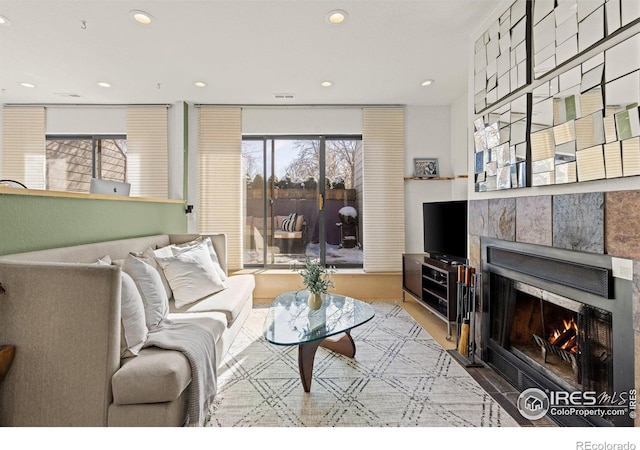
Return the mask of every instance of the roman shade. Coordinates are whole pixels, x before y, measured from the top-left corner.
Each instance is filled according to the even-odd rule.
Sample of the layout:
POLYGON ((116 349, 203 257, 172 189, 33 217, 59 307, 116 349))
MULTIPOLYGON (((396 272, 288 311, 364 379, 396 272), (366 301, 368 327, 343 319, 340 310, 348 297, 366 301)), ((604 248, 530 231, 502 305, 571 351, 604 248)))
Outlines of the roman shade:
POLYGON ((363 232, 366 243, 363 248, 363 269, 367 272, 394 272, 402 270, 402 254, 405 250, 404 189, 404 109, 400 107, 364 107, 363 112, 363 207, 363 232))
POLYGON ((199 182, 200 195, 199 199, 200 209, 198 216, 198 229, 204 234, 214 230, 227 235, 227 263, 230 270, 242 269, 242 207, 244 203, 242 196, 242 166, 241 162, 242 130, 242 109, 237 107, 201 106, 199 118, 199 182))
POLYGON ((46 168, 45 145, 46 123, 44 107, 18 106, 14 107, 4 107, 2 122, 2 159, 0 179, 9 179, 22 183, 31 189, 45 189, 46 168))
POLYGON ((149 106, 127 106, 126 120, 127 136, 127 180, 131 185, 131 195, 139 197, 168 198, 168 115, 167 106, 163 105, 158 106, 153 105, 149 106))

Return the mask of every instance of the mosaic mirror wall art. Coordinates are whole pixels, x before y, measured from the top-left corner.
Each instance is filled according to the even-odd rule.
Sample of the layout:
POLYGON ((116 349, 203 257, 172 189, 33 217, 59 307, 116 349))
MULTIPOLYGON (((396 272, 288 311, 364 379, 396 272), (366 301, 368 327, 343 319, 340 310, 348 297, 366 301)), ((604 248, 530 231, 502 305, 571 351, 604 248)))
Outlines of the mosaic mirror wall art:
POLYGON ((560 75, 538 86, 533 92, 531 131, 531 186, 577 182, 634 175, 640 174, 638 168, 640 155, 636 150, 640 142, 640 122, 638 105, 640 101, 640 33, 616 45, 560 75))
POLYGON ((534 77, 538 79, 565 62, 591 48, 624 27, 632 23, 640 17, 640 7, 635 0, 565 0, 556 2, 552 0, 535 0, 533 8, 533 57, 534 77))
POLYGON ((527 187, 527 156, 528 114, 531 95, 525 94, 504 105, 497 109, 478 118, 474 123, 475 159, 475 190, 479 192, 523 187, 527 187))
POLYGON ((511 6, 475 43, 474 62, 474 94, 475 112, 477 113, 494 104, 501 99, 530 82, 526 39, 529 2, 525 0, 517 0, 511 6))
POLYGON ((614 0, 534 0, 523 5, 518 0, 475 42, 474 95, 476 118, 474 123, 475 191, 486 191, 589 181, 640 175, 640 1, 614 0), (524 41, 520 40, 519 23, 525 24, 524 41), (509 74, 509 84, 501 86, 509 74), (520 78, 518 70, 521 66, 524 73, 520 78), (527 32, 528 22, 532 28, 527 32))

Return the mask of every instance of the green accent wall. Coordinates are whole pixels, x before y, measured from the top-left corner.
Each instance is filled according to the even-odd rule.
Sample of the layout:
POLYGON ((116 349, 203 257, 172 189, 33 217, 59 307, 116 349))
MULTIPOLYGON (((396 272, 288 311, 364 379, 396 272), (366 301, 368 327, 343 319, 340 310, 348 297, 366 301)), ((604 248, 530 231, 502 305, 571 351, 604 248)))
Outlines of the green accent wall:
POLYGON ((115 200, 72 197, 59 197, 30 195, 0 194, 0 255, 89 243, 158 234, 187 232, 187 219, 184 202, 139 201, 126 199, 115 200))

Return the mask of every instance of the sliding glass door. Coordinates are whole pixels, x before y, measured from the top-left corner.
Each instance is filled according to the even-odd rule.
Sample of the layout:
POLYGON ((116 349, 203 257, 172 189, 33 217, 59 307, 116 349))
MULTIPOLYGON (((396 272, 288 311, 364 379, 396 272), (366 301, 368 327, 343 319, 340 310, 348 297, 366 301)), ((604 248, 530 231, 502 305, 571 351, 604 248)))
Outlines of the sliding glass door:
POLYGON ((340 266, 362 267, 361 213, 362 181, 361 171, 362 163, 362 143, 360 138, 326 138, 325 151, 325 181, 324 210, 325 236, 324 243, 326 264, 340 266))
POLYGON ((300 266, 306 257, 317 258, 329 265, 352 266, 361 266, 362 262, 357 213, 358 206, 355 186, 357 182, 357 154, 361 152, 361 138, 291 137, 246 137, 243 141, 243 156, 245 175, 246 197, 244 228, 244 266, 300 266))

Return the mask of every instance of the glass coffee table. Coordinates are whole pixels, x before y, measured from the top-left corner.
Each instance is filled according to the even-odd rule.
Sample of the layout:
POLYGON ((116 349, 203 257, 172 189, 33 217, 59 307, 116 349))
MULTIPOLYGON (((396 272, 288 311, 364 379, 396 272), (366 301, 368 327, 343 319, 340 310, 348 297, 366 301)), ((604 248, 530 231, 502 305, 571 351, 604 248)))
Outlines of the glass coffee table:
POLYGON ((310 392, 314 360, 317 348, 321 346, 349 357, 354 358, 356 350, 355 344, 350 334, 350 330, 367 322, 373 318, 375 314, 374 310, 369 304, 352 298, 330 293, 322 295, 323 301, 320 310, 311 310, 308 305, 309 292, 305 290, 285 292, 276 297, 270 307, 264 324, 263 333, 266 340, 272 344, 287 346, 298 345, 298 363, 300 376, 305 392, 310 392))

